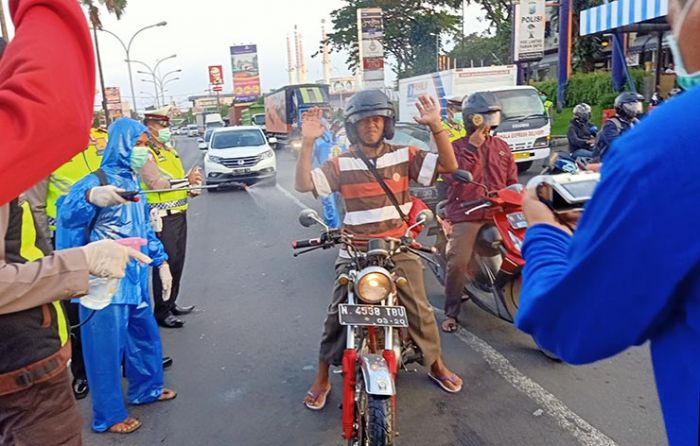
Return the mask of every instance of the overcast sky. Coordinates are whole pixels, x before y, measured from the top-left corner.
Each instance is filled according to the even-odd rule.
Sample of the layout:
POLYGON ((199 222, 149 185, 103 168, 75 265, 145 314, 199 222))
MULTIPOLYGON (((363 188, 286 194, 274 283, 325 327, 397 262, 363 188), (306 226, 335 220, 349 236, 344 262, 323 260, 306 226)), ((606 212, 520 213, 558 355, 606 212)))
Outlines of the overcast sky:
MULTIPOLYGON (((129 0, 126 14, 119 20, 103 12, 102 16, 104 28, 116 33, 127 43, 134 32, 145 26, 166 20, 167 26, 147 30, 137 36, 132 46, 131 58, 153 65, 157 59, 177 54, 175 59, 161 63, 162 74, 172 70, 181 69, 180 80, 168 84, 166 96, 173 97, 181 105, 189 95, 203 94, 208 87, 207 65, 223 65, 226 92, 231 93, 232 85, 229 46, 236 44, 256 43, 258 48, 263 91, 284 86, 288 81, 287 64, 286 35, 293 34, 293 28, 296 23, 302 33, 309 82, 323 78, 321 57, 309 58, 317 50, 321 36, 321 20, 325 18, 330 29, 330 13, 345 3, 341 0, 200 0, 194 1, 172 0, 129 0)), ((105 33, 98 33, 106 85, 121 87, 122 96, 131 100, 124 50, 115 38, 105 33)), ((145 76, 135 73, 139 68, 134 64, 134 82, 138 109, 153 102, 153 84, 141 81, 145 76)), ((478 8, 468 7, 467 12, 467 29, 472 32, 486 29, 481 19, 483 15, 478 8)), ((333 77, 350 74, 345 65, 346 55, 334 53, 332 57, 333 77)))

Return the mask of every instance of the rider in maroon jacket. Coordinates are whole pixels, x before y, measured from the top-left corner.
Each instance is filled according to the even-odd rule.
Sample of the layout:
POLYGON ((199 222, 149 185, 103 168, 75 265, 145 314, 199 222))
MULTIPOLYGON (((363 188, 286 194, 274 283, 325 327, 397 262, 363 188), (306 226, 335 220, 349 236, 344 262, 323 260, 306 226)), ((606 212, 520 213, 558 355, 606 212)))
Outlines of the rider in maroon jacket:
POLYGON ((463 291, 465 284, 465 277, 468 272, 475 242, 479 231, 490 216, 489 210, 481 210, 466 216, 466 210, 461 207, 462 203, 486 197, 486 191, 475 183, 485 184, 489 191, 501 189, 518 182, 518 172, 508 144, 502 139, 491 135, 491 131, 499 125, 501 120, 501 105, 492 93, 485 92, 470 95, 464 104, 462 112, 468 136, 455 141, 453 145, 460 169, 470 171, 474 178, 474 183, 466 184, 456 181, 449 175, 444 177, 449 186, 448 201, 445 207, 447 220, 451 223, 451 231, 448 235, 447 254, 447 269, 445 281, 445 308, 446 318, 442 326, 443 331, 450 333, 457 330, 463 291))

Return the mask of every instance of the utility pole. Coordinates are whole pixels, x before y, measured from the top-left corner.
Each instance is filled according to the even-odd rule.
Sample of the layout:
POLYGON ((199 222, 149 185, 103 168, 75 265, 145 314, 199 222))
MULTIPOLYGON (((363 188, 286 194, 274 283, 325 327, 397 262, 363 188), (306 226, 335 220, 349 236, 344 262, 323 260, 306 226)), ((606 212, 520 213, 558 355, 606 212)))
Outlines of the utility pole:
POLYGON ((105 115, 105 124, 109 127, 110 121, 109 111, 107 107, 106 94, 102 65, 99 46, 96 26, 93 23, 93 30, 97 62, 101 88, 102 98, 102 103, 103 111, 105 115))
POLYGON ((2 38, 6 41, 4 42, 9 43, 9 35, 6 23, 6 20, 4 8, 4 7, 1 1, 0 4, 0 27, 2 31, 2 38))

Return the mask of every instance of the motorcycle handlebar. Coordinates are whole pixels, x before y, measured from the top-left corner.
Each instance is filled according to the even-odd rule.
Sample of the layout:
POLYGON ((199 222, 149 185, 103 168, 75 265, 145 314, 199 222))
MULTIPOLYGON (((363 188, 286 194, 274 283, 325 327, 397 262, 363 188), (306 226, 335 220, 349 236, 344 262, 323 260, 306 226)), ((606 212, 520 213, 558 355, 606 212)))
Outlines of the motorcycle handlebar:
POLYGON ((117 194, 127 201, 138 202, 140 201, 140 197, 138 196, 139 192, 135 191, 125 191, 121 192, 117 192, 117 194))
POLYGON ((466 202, 462 203, 460 206, 461 209, 469 208, 477 206, 488 202, 488 200, 482 199, 476 199, 478 200, 473 200, 466 202))
POLYGON ((293 241, 292 244, 293 249, 300 249, 321 246, 322 242, 321 238, 315 238, 317 239, 313 239, 297 240, 293 241))

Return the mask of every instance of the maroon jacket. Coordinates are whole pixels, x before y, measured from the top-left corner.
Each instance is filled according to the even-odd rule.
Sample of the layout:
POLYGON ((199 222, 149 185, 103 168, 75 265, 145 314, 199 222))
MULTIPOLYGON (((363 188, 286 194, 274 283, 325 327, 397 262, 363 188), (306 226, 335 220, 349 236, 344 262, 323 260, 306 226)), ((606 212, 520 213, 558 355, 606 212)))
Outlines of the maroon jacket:
MULTIPOLYGON (((471 172, 475 182, 486 185, 490 191, 499 190, 513 184, 518 183, 518 171, 508 144, 503 139, 496 137, 489 137, 481 147, 477 149, 469 144, 469 140, 467 136, 452 143, 458 163, 459 169, 471 172)), ((454 180, 451 175, 444 175, 445 180, 449 186, 446 214, 448 220, 453 223, 484 220, 490 218, 490 213, 485 210, 475 212, 468 216, 464 215, 466 210, 459 207, 462 203, 486 197, 484 189, 473 184, 465 184, 454 180)))

